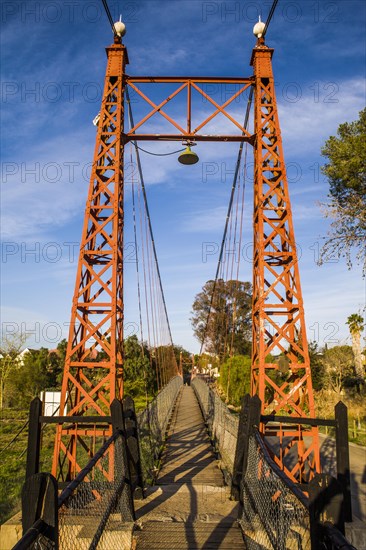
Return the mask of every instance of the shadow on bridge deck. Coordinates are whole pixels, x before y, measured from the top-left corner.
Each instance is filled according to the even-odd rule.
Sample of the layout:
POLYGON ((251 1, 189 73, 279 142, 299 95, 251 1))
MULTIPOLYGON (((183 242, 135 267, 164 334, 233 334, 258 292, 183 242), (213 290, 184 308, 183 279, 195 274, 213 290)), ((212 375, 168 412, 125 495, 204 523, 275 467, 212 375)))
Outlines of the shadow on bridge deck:
POLYGON ((162 467, 157 480, 157 485, 148 490, 146 500, 136 501, 136 512, 140 528, 135 534, 136 550, 215 549, 229 550, 245 548, 240 529, 236 522, 238 514, 238 503, 229 500, 230 493, 229 488, 225 487, 222 473, 215 458, 196 397, 192 388, 184 386, 179 394, 168 434, 167 445, 162 457, 162 467))

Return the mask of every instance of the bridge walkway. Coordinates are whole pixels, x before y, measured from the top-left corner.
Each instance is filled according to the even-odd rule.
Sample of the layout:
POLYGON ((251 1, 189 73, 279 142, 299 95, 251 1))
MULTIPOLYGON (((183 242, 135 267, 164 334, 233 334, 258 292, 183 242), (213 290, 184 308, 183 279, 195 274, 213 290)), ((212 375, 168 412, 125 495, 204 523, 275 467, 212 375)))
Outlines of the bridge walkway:
POLYGON ((185 386, 180 391, 172 417, 165 450, 162 456, 162 467, 157 479, 157 485, 148 490, 147 498, 135 503, 139 529, 135 533, 135 550, 177 550, 183 549, 228 550, 245 548, 240 529, 236 521, 238 514, 238 503, 229 500, 230 490, 224 484, 223 476, 213 452, 198 402, 191 387, 185 386))

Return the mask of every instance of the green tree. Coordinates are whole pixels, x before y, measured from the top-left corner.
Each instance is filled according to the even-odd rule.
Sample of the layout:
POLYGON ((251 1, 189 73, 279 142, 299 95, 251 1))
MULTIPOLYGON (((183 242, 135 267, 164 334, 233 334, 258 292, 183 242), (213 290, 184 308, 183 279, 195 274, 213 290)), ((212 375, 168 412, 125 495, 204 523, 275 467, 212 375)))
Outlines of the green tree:
POLYGON ((181 346, 179 345, 173 345, 175 359, 179 367, 182 362, 183 375, 184 374, 188 374, 192 367, 192 354, 181 346))
POLYGON ((203 369, 208 369, 210 364, 212 368, 220 368, 220 363, 218 357, 207 353, 203 353, 200 355, 195 355, 195 364, 200 370, 203 369))
POLYGON ((154 367, 151 361, 150 352, 146 344, 141 345, 136 335, 132 335, 125 339, 124 344, 124 365, 123 369, 124 377, 124 388, 125 392, 133 397, 139 397, 154 393, 155 383, 154 367))
POLYGON ((346 345, 335 346, 324 351, 323 360, 326 376, 327 386, 334 390, 336 393, 340 394, 343 388, 344 382, 347 377, 351 377, 354 373, 353 369, 354 361, 353 353, 351 347, 346 345))
POLYGON ((23 356, 22 363, 19 369, 15 372, 11 382, 12 390, 12 401, 16 400, 22 407, 28 407, 33 398, 39 396, 42 391, 49 389, 54 386, 55 379, 54 375, 52 359, 48 349, 44 348, 37 350, 30 350, 23 356))
POLYGON ((68 340, 64 339, 59 342, 56 349, 49 352, 49 368, 50 379, 49 383, 52 388, 56 390, 60 390, 62 382, 63 375, 67 348, 67 341, 68 340))
POLYGON ((239 406, 242 398, 245 394, 250 392, 251 378, 251 360, 249 356, 236 355, 228 359, 221 365, 220 370, 219 384, 226 394, 228 402, 233 405, 239 406))
POLYGON ((205 337, 205 346, 207 351, 223 358, 231 353, 244 355, 250 353, 251 323, 251 314, 252 288, 250 283, 232 280, 226 281, 219 279, 216 284, 213 280, 207 281, 201 292, 196 295, 192 308, 192 316, 191 321, 196 338, 201 342, 205 337), (209 316, 211 306, 211 312, 209 316))
POLYGON ((357 261, 365 261, 366 212, 366 107, 359 115, 359 119, 353 122, 340 124, 336 136, 331 136, 326 142, 320 153, 329 160, 322 168, 322 172, 327 176, 330 185, 329 194, 330 201, 322 207, 326 216, 332 219, 327 239, 322 250, 321 261, 331 254, 345 257, 349 266, 352 266, 351 253, 355 249, 357 261))
POLYGON ((4 402, 5 386, 7 382, 19 369, 21 364, 19 358, 19 354, 27 338, 25 334, 20 333, 16 333, 2 338, 0 346, 0 409, 2 409, 4 402))
POLYGON ((312 383, 314 390, 318 391, 326 387, 327 383, 327 373, 326 368, 324 364, 324 350, 319 349, 317 342, 309 342, 308 345, 309 354, 311 371, 312 383))
POLYGON ((364 375, 364 370, 362 349, 361 342, 361 335, 365 325, 363 317, 360 314, 356 313, 349 316, 347 320, 352 340, 352 348, 354 356, 355 366, 355 373, 358 378, 363 379, 364 375))

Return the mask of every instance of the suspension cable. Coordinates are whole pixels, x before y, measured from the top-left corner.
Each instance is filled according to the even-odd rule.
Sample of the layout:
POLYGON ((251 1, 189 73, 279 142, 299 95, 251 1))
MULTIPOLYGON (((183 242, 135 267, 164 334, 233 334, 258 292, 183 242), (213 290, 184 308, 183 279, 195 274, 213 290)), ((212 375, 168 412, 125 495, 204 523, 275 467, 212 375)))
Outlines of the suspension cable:
MULTIPOLYGON (((244 140, 240 144, 236 165, 230 199, 226 218, 225 225, 216 272, 210 303, 209 310, 201 343, 200 350, 200 355, 201 355, 206 338, 211 315, 214 297, 222 261, 229 221, 232 209, 234 196, 239 173, 244 145, 244 140)), ((252 87, 250 91, 244 122, 244 128, 247 129, 249 121, 249 116, 253 98, 254 88, 252 87)))
MULTIPOLYGON (((149 303, 147 289, 147 283, 146 266, 147 262, 145 259, 147 252, 144 242, 144 224, 145 220, 142 215, 141 199, 140 186, 138 186, 138 196, 140 227, 142 256, 144 290, 146 316, 148 336, 149 354, 150 368, 152 369, 153 364, 151 351, 152 347, 152 341, 151 337, 150 322, 149 303)), ((156 371, 157 386, 160 390, 160 385, 158 375, 158 369, 155 361, 156 371)))
MULTIPOLYGON (((141 353, 143 373, 145 388, 145 392, 146 408, 148 405, 148 388, 147 375, 145 361, 144 339, 143 334, 142 309, 141 300, 140 277, 139 262, 139 258, 137 240, 137 229, 136 216, 135 193, 135 188, 133 174, 132 172, 132 204, 133 216, 134 238, 136 261, 137 290, 138 298, 139 320, 140 325, 141 345, 141 353)), ((131 144, 130 155, 131 165, 132 167, 132 146, 131 144)))
POLYGON ((265 36, 272 18, 278 3, 278 0, 274 0, 272 5, 267 19, 265 25, 262 35, 264 38, 265 36))
MULTIPOLYGON (((243 220, 244 218, 244 201, 245 197, 246 177, 247 158, 248 148, 248 144, 246 144, 244 159, 244 167, 243 178, 242 193, 241 208, 240 217, 239 240, 238 251, 239 249, 239 255, 241 254, 242 242, 243 220)), ((234 297, 233 318, 233 326, 234 324, 234 317, 236 317, 237 296, 239 284, 239 276, 240 260, 237 263, 236 277, 236 281, 234 297)), ((232 356, 233 351, 234 335, 234 331, 232 332, 231 347, 230 352, 232 356)))
MULTIPOLYGON (((231 330, 232 337, 234 333, 234 324, 236 309, 236 295, 233 291, 234 287, 234 282, 233 278, 235 257, 236 257, 237 245, 238 217, 239 204, 240 200, 241 183, 240 170, 236 194, 235 217, 233 233, 233 248, 231 251, 231 239, 229 239, 229 249, 228 251, 231 255, 230 278, 228 277, 229 265, 229 256, 227 259, 228 263, 227 268, 227 274, 226 278, 228 283, 230 280, 230 285, 228 289, 229 293, 229 298, 231 299, 232 315, 230 319, 229 310, 226 316, 226 324, 224 348, 224 355, 226 355, 227 349, 227 343, 229 336, 230 326, 230 322, 232 323, 231 330)), ((240 258, 241 248, 239 245, 239 255, 237 263, 239 268, 240 263, 240 258)), ((230 357, 232 354, 232 344, 230 347, 230 357)), ((238 274, 237 277, 235 288, 237 287, 238 279, 238 274)), ((247 149, 247 142, 246 144, 246 151, 247 149)), ((230 368, 229 370, 229 376, 230 374, 230 368)))
MULTIPOLYGON (((137 287, 138 299, 139 317, 141 340, 142 351, 143 349, 143 329, 142 318, 141 297, 140 284, 139 261, 138 253, 137 236, 136 211, 135 200, 135 189, 133 177, 132 173, 132 205, 133 217, 134 239, 136 259, 136 265, 137 287)), ((132 164, 132 151, 131 153, 131 166, 132 164)))
POLYGON ((107 16, 113 32, 115 36, 118 36, 116 30, 112 16, 108 5, 107 0, 102 0, 103 5, 107 16))

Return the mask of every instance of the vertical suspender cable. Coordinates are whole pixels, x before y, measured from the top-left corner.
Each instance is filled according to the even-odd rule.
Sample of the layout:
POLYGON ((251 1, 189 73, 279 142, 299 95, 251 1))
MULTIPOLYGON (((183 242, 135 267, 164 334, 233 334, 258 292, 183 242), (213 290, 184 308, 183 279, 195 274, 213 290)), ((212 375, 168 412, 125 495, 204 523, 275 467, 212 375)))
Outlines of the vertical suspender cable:
MULTIPOLYGON (((147 217, 150 235, 151 237, 153 252, 158 278, 158 280, 162 296, 164 310, 167 322, 170 340, 173 346, 173 341, 171 331, 167 310, 166 304, 165 297, 162 285, 160 271, 157 256, 154 238, 152 228, 148 205, 147 200, 146 189, 145 187, 140 158, 138 147, 135 140, 133 143, 136 153, 137 165, 139 173, 143 195, 147 217)), ((128 110, 131 129, 134 127, 134 123, 128 89, 126 87, 126 94, 128 106, 128 110)))
MULTIPOLYGON (((201 341, 200 354, 202 354, 203 348, 207 334, 208 327, 216 288, 220 269, 222 262, 224 248, 228 227, 237 181, 239 173, 244 144, 244 140, 240 144, 236 165, 230 199, 226 219, 223 237, 222 239, 218 263, 217 266, 215 278, 210 304, 209 311, 206 322, 204 333, 201 341)), ((244 123, 244 128, 247 129, 251 105, 252 103, 254 88, 251 86, 244 123)))

